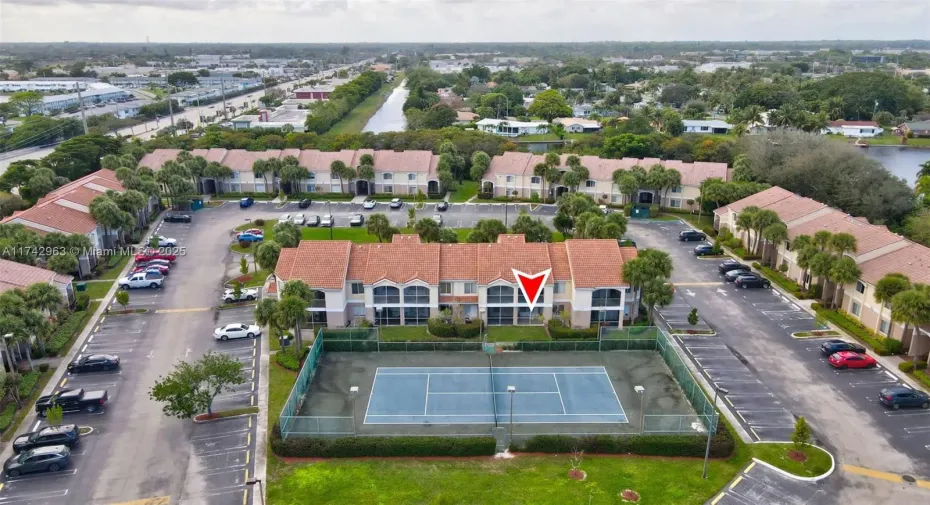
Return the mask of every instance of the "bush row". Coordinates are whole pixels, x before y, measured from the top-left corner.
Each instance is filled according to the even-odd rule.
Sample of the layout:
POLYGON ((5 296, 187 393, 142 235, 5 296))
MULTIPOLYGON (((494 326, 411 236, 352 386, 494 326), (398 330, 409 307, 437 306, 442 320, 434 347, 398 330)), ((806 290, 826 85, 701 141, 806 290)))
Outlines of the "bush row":
POLYGON ((797 298, 802 299, 809 299, 818 298, 820 294, 819 287, 816 286, 810 291, 805 290, 795 282, 780 272, 756 262, 751 265, 757 270, 764 274, 768 279, 790 293, 797 298))
POLYGON ((842 310, 827 309, 823 307, 818 303, 813 303, 812 307, 817 314, 840 327, 848 333, 872 347, 877 354, 883 356, 896 355, 901 352, 901 342, 895 339, 877 335, 870 329, 866 327, 860 322, 851 318, 842 310))
POLYGON ((480 336, 481 328, 481 324, 480 320, 476 320, 469 323, 461 322, 449 322, 442 318, 436 317, 428 320, 427 328, 429 333, 434 336, 442 338, 472 338, 480 336))
POLYGON ((0 432, 4 432, 11 425, 15 415, 16 409, 15 403, 10 403, 5 407, 0 415, 0 432))
POLYGON ((65 320, 61 322, 48 342, 46 346, 47 355, 52 356, 57 356, 83 326, 84 321, 88 314, 86 311, 75 311, 65 320))
POLYGON ((34 390, 41 374, 39 371, 33 371, 22 375, 21 381, 19 385, 19 394, 21 398, 27 398, 34 390))
POLYGON ((913 376, 915 377, 927 387, 930 387, 930 375, 922 371, 914 371, 913 376))
POLYGON ((597 340, 599 328, 597 327, 578 329, 565 326, 563 322, 551 318, 547 324, 550 337, 555 340, 597 340))
POLYGON ((310 346, 306 345, 303 347, 302 356, 298 357, 294 348, 294 342, 290 346, 278 351, 275 355, 275 359, 278 365, 293 371, 299 371, 300 369, 302 360, 306 357, 310 350, 310 346))
POLYGON ((898 364, 899 370, 906 373, 910 373, 917 369, 918 371, 927 369, 928 365, 927 361, 918 361, 915 366, 912 361, 906 361, 898 364))
POLYGON ((441 456, 457 457, 480 456, 491 456, 495 454, 496 440, 492 437, 349 437, 332 439, 328 438, 295 436, 285 440, 280 437, 280 426, 276 423, 272 430, 271 447, 276 455, 284 457, 315 457, 334 458, 357 457, 418 457, 441 456))
MULTIPOLYGON (((529 439, 521 446, 514 448, 526 452, 549 453, 569 453, 577 451, 583 451, 588 454, 627 454, 655 456, 704 457, 707 437, 698 435, 594 435, 577 438, 566 435, 537 435, 529 439)), ((711 457, 723 458, 731 456, 735 446, 735 442, 727 429, 720 423, 717 433, 712 438, 710 452, 711 457)))

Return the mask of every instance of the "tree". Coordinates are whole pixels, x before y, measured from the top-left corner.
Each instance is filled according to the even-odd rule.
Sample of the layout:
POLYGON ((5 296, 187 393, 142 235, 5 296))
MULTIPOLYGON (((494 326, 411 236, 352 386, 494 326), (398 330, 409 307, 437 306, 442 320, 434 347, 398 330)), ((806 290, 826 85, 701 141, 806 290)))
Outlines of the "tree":
POLYGON ((832 264, 829 275, 830 281, 834 283, 835 289, 832 304, 833 308, 837 306, 841 303, 842 299, 843 286, 847 284, 855 282, 859 279, 861 272, 854 259, 848 256, 842 256, 832 264))
POLYGON ((796 419, 794 430, 791 437, 794 447, 796 451, 801 451, 805 446, 810 445, 810 441, 812 436, 811 430, 804 416, 800 416, 796 419))
POLYGON ((753 180, 753 176, 749 158, 745 154, 741 154, 736 156, 733 163, 733 180, 739 182, 749 182, 753 180))
MULTIPOLYGON (((650 319, 652 306, 657 304, 661 306, 670 303, 672 292, 671 286, 666 284, 666 280, 670 276, 672 269, 671 258, 666 252, 650 249, 643 249, 636 258, 623 264, 623 278, 635 289, 639 290, 642 296, 642 300, 650 311, 650 319), (649 290, 648 299, 646 294, 649 290)), ((633 317, 634 323, 636 318, 634 313, 633 317)))
MULTIPOLYGON (((874 298, 880 305, 879 315, 874 329, 878 334, 880 331, 880 327, 885 306, 890 304, 894 296, 909 289, 911 285, 909 278, 903 274, 897 273, 889 273, 882 277, 875 286, 874 291, 874 298)), ((886 335, 891 336, 891 326, 890 323, 886 335)))
POLYGON ((393 235, 400 232, 395 227, 391 226, 390 222, 386 215, 382 213, 373 213, 368 218, 366 226, 368 234, 375 236, 379 243, 384 242, 391 242, 393 235))
POLYGON ((756 255, 762 255, 762 248, 763 230, 772 225, 783 223, 777 213, 768 209, 759 209, 752 215, 751 226, 755 233, 755 242, 754 247, 750 250, 754 250, 756 255))
POLYGON ((28 307, 34 309, 47 313, 52 314, 64 303, 64 298, 60 290, 56 287, 47 283, 36 283, 28 286, 24 293, 24 298, 28 307))
POLYGON ((766 263, 766 256, 769 260, 768 263, 770 267, 775 267, 775 263, 777 256, 777 246, 788 238, 788 230, 786 225, 782 222, 778 222, 770 225, 762 230, 762 236, 766 241, 767 245, 763 253, 763 263, 766 263))
POLYGON ((105 196, 97 196, 89 204, 89 212, 96 222, 104 227, 104 242, 109 247, 113 247, 112 241, 108 241, 111 237, 110 231, 118 228, 125 223, 123 212, 114 201, 105 196))
MULTIPOLYGON (((930 323, 930 286, 919 284, 912 284, 910 288, 895 295, 891 301, 892 306, 891 313, 893 321, 904 323, 902 335, 906 335, 911 327, 917 328, 919 326, 930 323)), ((914 363, 916 364, 917 358, 917 352, 912 353, 914 363)))
MULTIPOLYGON (((12 371, 5 374, 2 379, 2 383, 5 395, 11 398, 16 404, 18 408, 22 408, 22 400, 19 393, 19 388, 22 381, 22 377, 19 373, 12 371)), ((15 370, 11 365, 11 370, 15 370)))
POLYGON ((552 89, 538 93, 534 98, 528 109, 530 115, 540 117, 549 122, 556 118, 563 117, 570 117, 572 114, 572 108, 566 103, 565 99, 558 90, 552 89))
POLYGON ((278 314, 278 300, 271 298, 263 298, 256 306, 254 310, 254 315, 256 323, 262 326, 268 326, 272 329, 274 334, 278 335, 279 339, 283 338, 283 334, 280 330, 278 314))
POLYGON ((419 236, 422 242, 430 243, 439 242, 441 229, 438 223, 431 218, 423 218, 415 223, 414 229, 419 236))
POLYGON ((130 298, 128 291, 122 289, 117 291, 116 296, 116 300, 122 307, 125 311, 127 305, 129 304, 130 298))
POLYGON ((472 154, 471 161, 471 167, 470 174, 473 180, 479 182, 486 172, 491 162, 491 158, 483 151, 476 151, 472 154))
POLYGON ((267 270, 273 270, 277 263, 281 250, 281 245, 274 240, 270 240, 259 245, 255 253, 255 260, 262 269, 267 270))
POLYGON ((22 115, 27 116, 31 115, 40 111, 40 108, 43 102, 43 95, 37 91, 20 91, 10 95, 7 102, 22 115))
POLYGON ((197 77, 194 73, 186 71, 181 71, 168 74, 166 80, 169 85, 179 87, 184 87, 197 85, 199 81, 197 77))
POLYGON ((243 274, 247 274, 248 272, 248 264, 245 256, 241 256, 240 259, 240 273, 243 274))
MULTIPOLYGON (((217 187, 221 189, 221 183, 225 181, 233 176, 233 172, 231 168, 218 162, 209 162, 204 171, 203 177, 212 178, 217 181, 217 187)), ((194 192, 194 188, 188 179, 192 176, 187 168, 188 178, 183 181, 187 184, 182 184, 180 180, 172 180, 171 185, 173 186, 172 191, 175 195, 189 194, 194 192)))
MULTIPOLYGON (((301 323, 306 317, 306 309, 310 306, 311 294, 306 297, 291 295, 285 296, 282 290, 282 297, 278 305, 278 314, 283 326, 289 322, 293 322, 295 330, 294 334, 296 338, 296 347, 297 355, 301 355, 303 345, 301 331, 301 323)), ((288 281, 288 283, 298 282, 302 283, 302 281, 288 281)), ((310 288, 307 288, 308 293, 310 288)))
POLYGON ((44 416, 46 423, 50 426, 58 426, 62 424, 63 418, 63 408, 59 405, 55 405, 45 410, 44 416))
POLYGON ((208 352, 198 360, 192 363, 182 361, 176 364, 174 370, 166 377, 160 377, 150 391, 149 395, 151 399, 163 403, 163 411, 166 415, 186 419, 205 412, 212 417, 212 402, 220 393, 233 391, 235 386, 246 382, 242 363, 225 353, 208 352))
POLYGON ((456 232, 452 230, 445 228, 440 228, 439 241, 441 243, 458 243, 458 236, 456 232))
POLYGON ((635 201, 635 196, 639 190, 639 185, 635 176, 627 172, 622 169, 618 169, 611 175, 614 182, 618 187, 621 193, 627 197, 627 203, 631 204, 635 201))
POLYGON ((831 270, 837 258, 828 252, 816 252, 810 260, 810 272, 819 279, 818 283, 821 287, 824 300, 829 287, 829 278, 831 270))
POLYGON ((539 219, 534 219, 527 213, 524 210, 515 221, 511 228, 511 233, 516 234, 524 234, 526 242, 552 242, 552 231, 539 219))
POLYGON ((273 227, 274 237, 274 241, 278 243, 282 248, 290 248, 297 247, 301 238, 301 230, 299 226, 291 222, 279 222, 273 227))
POLYGON ((469 243, 492 243, 496 242, 499 235, 507 233, 507 229, 502 221, 495 219, 481 219, 476 224, 472 232, 471 231, 465 240, 469 243))
POLYGON ((78 270, 79 262, 78 258, 74 255, 70 253, 64 253, 60 254, 55 254, 48 258, 46 265, 48 269, 64 275, 72 274, 78 270))
POLYGON ((692 308, 687 317, 687 320, 690 325, 693 326, 697 325, 699 321, 698 311, 697 308, 692 308))
POLYGON ((431 106, 424 111, 418 123, 418 129, 423 129, 438 130, 453 125, 457 119, 457 112, 446 104, 438 103, 431 106))
POLYGON ((188 131, 194 128, 194 123, 189 120, 185 118, 180 118, 176 123, 177 129, 188 131))
POLYGON ((343 161, 339 160, 334 160, 330 166, 331 172, 331 176, 336 179, 339 179, 340 185, 340 192, 346 193, 343 183, 345 182, 344 177, 349 169, 343 161))
POLYGON ((665 278, 661 277, 654 277, 646 282, 642 287, 642 301, 647 309, 649 321, 654 325, 654 312, 656 306, 660 307, 668 305, 673 299, 673 289, 671 285, 667 283, 665 278))

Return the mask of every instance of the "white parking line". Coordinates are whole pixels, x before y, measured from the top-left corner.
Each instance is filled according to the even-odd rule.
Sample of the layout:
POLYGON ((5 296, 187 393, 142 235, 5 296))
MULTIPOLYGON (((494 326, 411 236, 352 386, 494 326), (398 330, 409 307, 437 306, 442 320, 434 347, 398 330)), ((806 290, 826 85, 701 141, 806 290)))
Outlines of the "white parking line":
MULTIPOLYGON (((16 503, 19 502, 29 501, 29 502, 54 498, 65 497, 68 493, 68 489, 63 490, 42 492, 36 493, 32 493, 12 495, 0 495, 0 504, 16 503)), ((9 480, 5 482, 13 482, 9 480)))
POLYGON ((70 469, 57 472, 51 472, 40 474, 29 475, 16 478, 7 478, 5 481, 6 484, 10 484, 18 482, 40 480, 38 479, 46 480, 50 478, 68 477, 76 474, 78 470, 76 469, 70 469))

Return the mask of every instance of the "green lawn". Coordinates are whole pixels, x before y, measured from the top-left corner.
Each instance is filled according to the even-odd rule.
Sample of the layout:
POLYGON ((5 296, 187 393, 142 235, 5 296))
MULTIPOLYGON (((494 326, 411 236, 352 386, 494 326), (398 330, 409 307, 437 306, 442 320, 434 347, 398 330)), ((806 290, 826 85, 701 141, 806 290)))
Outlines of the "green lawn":
POLYGON ((87 294, 91 300, 104 298, 104 297, 113 285, 115 281, 103 281, 99 282, 86 282, 87 289, 83 294, 87 294))
POLYGON ((708 227, 713 227, 714 221, 712 214, 706 214, 702 215, 690 214, 667 213, 665 214, 660 214, 660 218, 669 218, 685 220, 697 228, 708 227))
POLYGON ((381 341, 394 341, 398 342, 407 341, 420 341, 441 340, 430 335, 427 331, 427 326, 383 326, 379 329, 381 341))
MULTIPOLYGON (((232 280, 237 280, 243 283, 242 288, 254 288, 263 286, 266 278, 273 272, 270 270, 260 270, 256 272, 252 272, 252 266, 250 263, 250 273, 239 276, 232 280)), ((226 283, 231 287, 231 281, 226 283)))
POLYGON ((107 270, 101 275, 96 280, 116 280, 119 276, 120 273, 130 259, 131 255, 122 255, 118 263, 114 267, 107 270))
POLYGON ((450 194, 449 201, 455 203, 465 202, 471 198, 477 195, 479 188, 479 183, 475 181, 460 181, 458 189, 450 194))
POLYGON ((487 342, 513 342, 534 341, 551 340, 543 326, 487 326, 487 342))
MULTIPOLYGON (((517 137, 515 141, 551 141, 560 140, 556 134, 552 133, 548 133, 544 134, 526 135, 517 137)), ((580 140, 591 136, 591 133, 565 133, 564 139, 580 140)))
POLYGON ((373 115, 379 110, 393 90, 402 82, 403 78, 396 78, 393 82, 383 84, 379 90, 367 98, 353 109, 342 119, 331 128, 328 133, 333 134, 358 133, 362 130, 373 115))
POLYGON ((268 502, 283 505, 310 503, 318 504, 377 503, 381 505, 432 504, 582 504, 593 505, 622 503, 617 495, 627 488, 641 494, 641 504, 702 504, 713 496, 740 468, 731 461, 711 461, 708 479, 701 479, 702 459, 679 460, 658 458, 625 458, 586 456, 579 468, 588 474, 584 483, 571 479, 567 475, 571 468, 568 457, 564 456, 523 456, 508 460, 415 461, 404 460, 348 461, 335 460, 294 466, 278 473, 269 471, 268 502))
POLYGON ((821 449, 811 446, 804 446, 801 451, 807 456, 806 462, 798 462, 788 456, 788 452, 794 450, 793 444, 753 444, 752 448, 754 457, 773 465, 792 474, 804 477, 815 477, 826 473, 830 468, 831 460, 829 455, 821 449))

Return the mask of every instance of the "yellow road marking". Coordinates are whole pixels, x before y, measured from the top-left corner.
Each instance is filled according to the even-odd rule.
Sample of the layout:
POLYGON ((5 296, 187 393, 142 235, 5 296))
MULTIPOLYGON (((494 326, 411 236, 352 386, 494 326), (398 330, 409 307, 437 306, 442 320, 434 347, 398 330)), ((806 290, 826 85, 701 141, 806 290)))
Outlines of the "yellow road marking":
POLYGON ((103 316, 103 318, 102 316, 99 322, 101 323, 101 324, 105 322, 105 317, 107 316, 103 316))
POLYGON ((242 503, 243 505, 247 505, 248 490, 246 487, 243 492, 243 498, 242 503))
POLYGON ((246 468, 244 474, 244 479, 243 483, 244 483, 248 482, 249 478, 249 470, 250 469, 246 468))
POLYGON ((248 419, 248 428, 251 429, 252 425, 252 419, 251 415, 248 419))
POLYGON ((255 374, 254 367, 251 373, 251 380, 253 380, 254 382, 255 374))
POLYGON ((173 309, 159 309, 154 312, 158 314, 183 313, 202 312, 212 310, 212 307, 203 307, 199 308, 195 308, 173 309))
POLYGON ((716 505, 725 495, 725 493, 721 493, 717 495, 711 503, 711 505, 716 505))
POLYGON ((250 446, 251 444, 251 435, 250 431, 247 435, 247 446, 250 446))
POLYGON ((250 461, 250 450, 247 450, 246 455, 246 459, 245 464, 248 465, 250 461))
POLYGON ((113 504, 111 505, 168 505, 170 502, 170 496, 159 496, 161 497, 156 497, 141 499, 113 504))
POLYGON ((754 461, 744 470, 743 474, 748 474, 751 469, 756 465, 756 462, 754 461))
POLYGON ((98 324, 94 331, 94 332, 98 332, 100 328, 99 324, 98 324))
MULTIPOLYGON (((893 473, 880 471, 852 465, 843 465, 843 470, 855 474, 867 477, 899 483, 907 483, 901 475, 893 473)), ((917 480, 913 483, 922 488, 930 489, 930 481, 926 480, 917 480)))
POLYGON ((68 382, 68 378, 63 378, 60 384, 60 387, 64 387, 67 383, 68 382))
POLYGON ((738 476, 730 486, 729 489, 732 490, 743 478, 742 476, 738 476))
POLYGON ((0 483, 0 490, 2 490, 4 486, 4 483, 0 483))

